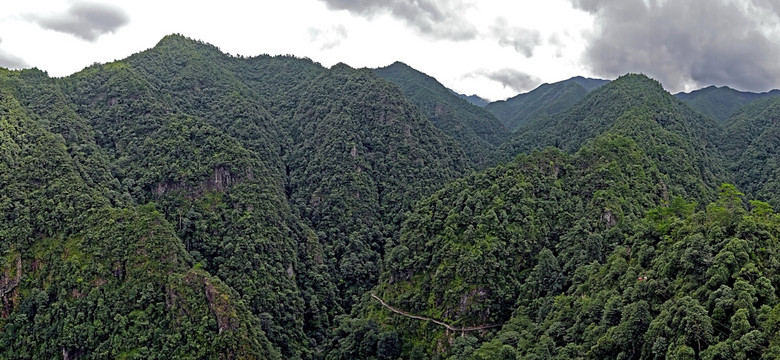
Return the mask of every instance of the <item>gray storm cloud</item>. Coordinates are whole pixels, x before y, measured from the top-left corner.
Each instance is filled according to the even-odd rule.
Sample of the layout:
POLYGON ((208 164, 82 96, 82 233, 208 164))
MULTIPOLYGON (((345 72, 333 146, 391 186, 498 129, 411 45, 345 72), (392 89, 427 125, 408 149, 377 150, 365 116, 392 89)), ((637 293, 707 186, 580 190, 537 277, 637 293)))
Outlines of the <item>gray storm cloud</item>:
POLYGON ((590 36, 583 60, 598 76, 613 77, 629 72, 643 72, 661 81, 667 89, 673 92, 707 85, 728 85, 742 90, 763 91, 780 86, 780 0, 752 0, 740 2, 725 0, 571 0, 574 6, 595 16, 596 29, 590 36))
POLYGON ((36 23, 43 28, 60 32, 72 35, 87 41, 95 41, 102 35, 114 32, 129 22, 129 16, 120 8, 105 4, 82 2, 73 3, 65 13, 54 14, 46 16, 32 15, 26 15, 27 19, 36 23))
MULTIPOLYGON (((0 49, 0 67, 11 69, 17 69, 29 67, 29 65, 22 59, 12 54, 8 53, 1 48, 0 49)), ((0 44, 2 43, 2 39, 0 39, 0 44)))
POLYGON ((486 70, 481 70, 470 73, 463 77, 484 77, 499 83, 506 87, 510 88, 519 93, 525 92, 534 88, 539 85, 541 79, 520 71, 509 68, 505 68, 494 71, 486 70))
POLYGON ((476 28, 464 18, 462 14, 466 7, 462 1, 456 0, 322 0, 330 9, 339 10, 347 10, 353 13, 370 18, 376 15, 387 13, 403 21, 418 33, 432 38, 452 40, 469 40, 475 38, 477 34, 476 28))
POLYGON ((534 49, 541 44, 541 37, 539 31, 524 28, 515 26, 510 26, 508 22, 505 18, 498 18, 493 26, 491 26, 491 33, 497 38, 500 45, 503 46, 511 46, 518 52, 522 54, 526 57, 532 57, 534 49))

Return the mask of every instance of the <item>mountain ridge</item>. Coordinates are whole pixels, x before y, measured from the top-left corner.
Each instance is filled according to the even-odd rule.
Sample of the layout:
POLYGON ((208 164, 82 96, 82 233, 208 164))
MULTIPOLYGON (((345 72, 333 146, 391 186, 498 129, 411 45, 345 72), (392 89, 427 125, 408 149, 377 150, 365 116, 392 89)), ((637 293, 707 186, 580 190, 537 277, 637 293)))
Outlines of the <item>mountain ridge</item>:
POLYGON ((707 87, 695 90, 687 93, 681 92, 674 95, 699 112, 720 122, 724 121, 736 113, 741 108, 760 98, 780 96, 780 90, 776 89, 760 93, 740 91, 726 86, 716 86, 712 85, 707 87))
POLYGON ((490 103, 490 101, 479 96, 475 94, 469 95, 462 94, 458 93, 453 90, 450 90, 454 93, 459 97, 467 101, 473 105, 481 107, 485 107, 486 105, 490 103))
POLYGON ((396 62, 386 67, 372 70, 379 76, 397 85, 408 99, 438 128, 461 144, 462 147, 475 166, 483 167, 492 162, 494 150, 509 136, 504 127, 492 114, 484 109, 470 104, 459 97, 435 79, 401 62, 396 62))
POLYGON ((607 80, 591 79, 579 76, 551 84, 546 83, 527 93, 517 95, 511 98, 490 103, 484 108, 499 118, 510 131, 516 131, 537 118, 554 116, 568 108, 578 101, 590 92, 608 82, 607 80))
POLYGON ((772 358, 780 355, 780 245, 780 218, 771 207, 777 204, 780 100, 768 96, 742 107, 722 123, 698 112, 643 74, 628 74, 606 83, 579 77, 537 88, 538 102, 529 101, 528 120, 511 135, 495 115, 466 101, 434 79, 399 62, 382 69, 353 68, 343 62, 327 68, 309 59, 286 56, 230 56, 211 44, 174 34, 165 37, 154 47, 118 61, 94 65, 68 77, 52 78, 40 70, 0 71, 0 293, 0 358, 289 358, 293 359, 514 358, 772 358))

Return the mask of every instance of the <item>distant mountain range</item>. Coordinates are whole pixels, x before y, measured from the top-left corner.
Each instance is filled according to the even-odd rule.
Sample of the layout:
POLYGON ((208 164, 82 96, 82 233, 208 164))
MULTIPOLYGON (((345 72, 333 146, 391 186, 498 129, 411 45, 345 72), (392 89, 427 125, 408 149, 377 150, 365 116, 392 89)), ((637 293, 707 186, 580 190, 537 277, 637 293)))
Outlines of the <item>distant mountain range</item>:
POLYGON ((687 93, 682 92, 675 94, 675 96, 699 112, 720 122, 724 121, 734 114, 741 108, 760 98, 767 97, 775 97, 780 96, 780 90, 776 89, 768 92, 759 93, 739 91, 725 86, 720 87, 712 86, 704 88, 687 93))
POLYGON ((508 99, 490 103, 484 107, 494 115, 506 126, 509 131, 514 131, 523 126, 533 119, 540 117, 552 116, 566 109, 571 106, 593 90, 609 82, 608 80, 592 79, 578 76, 566 80, 550 84, 543 84, 531 91, 508 99))
MULTIPOLYGON (((531 119, 541 116, 551 116, 572 105, 589 92, 605 84, 610 80, 587 78, 579 76, 551 84, 546 83, 529 92, 517 95, 509 99, 490 102, 476 95, 467 96, 462 94, 455 94, 476 106, 484 107, 498 118, 510 131, 514 131, 523 126, 531 119)), ((720 122, 724 121, 734 114, 741 108, 760 98, 780 96, 780 90, 776 89, 761 93, 741 91, 725 86, 710 86, 689 92, 681 92, 673 95, 689 106, 702 114, 720 122)))
POLYGON ((461 94, 455 92, 455 91, 451 91, 459 97, 467 101, 473 105, 481 107, 484 107, 490 103, 490 101, 479 96, 475 94, 469 95, 461 94))

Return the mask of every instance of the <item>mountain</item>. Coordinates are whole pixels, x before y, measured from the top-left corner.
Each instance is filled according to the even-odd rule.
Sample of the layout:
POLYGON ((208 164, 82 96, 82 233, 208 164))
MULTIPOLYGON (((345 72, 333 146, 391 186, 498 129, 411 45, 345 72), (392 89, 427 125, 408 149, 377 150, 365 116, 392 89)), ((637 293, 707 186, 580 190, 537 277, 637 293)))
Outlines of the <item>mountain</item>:
MULTIPOLYGON (((299 248, 306 244, 308 229, 293 213, 286 200, 284 185, 285 168, 281 160, 281 130, 269 115, 252 97, 252 90, 240 82, 230 69, 231 58, 211 46, 177 36, 168 36, 154 48, 117 62, 91 67, 62 80, 61 86, 80 115, 84 117, 95 131, 95 138, 117 170, 115 176, 123 184, 124 190, 137 204, 156 203, 168 221, 173 224, 187 251, 208 272, 217 275, 239 293, 251 311, 263 320, 263 329, 285 357, 297 355, 307 336, 303 332, 306 303, 294 269, 305 269, 305 257, 299 256, 299 248)), ((328 299, 328 290, 323 290, 322 298, 328 299)))
MULTIPOLYGON (((215 352, 230 358, 316 358, 325 348, 336 317, 346 313, 364 291, 374 286, 381 271, 385 240, 397 237, 403 217, 415 201, 463 174, 471 166, 460 145, 432 125, 396 86, 371 72, 340 65, 327 69, 306 59, 263 56, 247 58, 227 56, 214 46, 178 35, 166 36, 153 48, 112 63, 95 65, 66 78, 53 79, 38 71, 3 72, 15 89, 24 109, 14 111, 29 117, 22 125, 2 128, 17 144, 5 143, 3 188, 9 190, 2 200, 3 238, 30 244, 10 250, 2 269, 4 287, 18 275, 13 251, 21 252, 23 271, 20 282, 43 280, 39 288, 49 292, 47 300, 25 287, 6 302, 0 325, 7 356, 83 356, 89 358, 133 356, 216 357, 215 352), (28 305, 65 307, 73 294, 87 294, 89 284, 104 282, 105 272, 126 271, 124 265, 142 273, 141 283, 111 282, 110 298, 96 291, 63 322, 52 323, 51 338, 32 340, 34 324, 17 330, 5 319, 32 319, 35 313, 28 305), (66 281, 86 281, 77 287, 66 282, 50 284, 45 276, 61 276, 72 262, 36 274, 34 269, 42 256, 55 259, 57 252, 79 251, 77 261, 99 277, 72 270, 66 281), (158 338, 143 350, 130 343, 103 344, 102 340, 133 335, 150 320, 158 338), (47 146, 68 155, 19 152, 41 136, 53 138, 47 146), (71 349, 81 337, 65 342, 66 330, 74 326, 86 332, 101 328, 100 335, 71 349), (118 305, 120 310, 97 314, 86 305, 99 301, 118 305), (47 177, 35 172, 50 171, 59 186, 81 186, 80 191, 45 187, 47 177), (41 135, 18 134, 16 127, 49 129, 41 135), (81 192, 94 193, 101 205, 92 205, 81 192), (105 223, 80 215, 93 212, 106 218, 105 223), (91 325, 95 319, 107 325, 113 318, 116 328, 91 325), (211 345, 206 349, 189 345, 197 340, 211 345), (56 194, 65 194, 78 200, 57 200, 56 194), (76 224, 96 223, 83 231, 76 224), (46 245, 40 256, 29 252, 46 245), (19 207, 29 200, 39 207, 19 207), (116 316, 132 317, 129 324, 116 316), (75 246, 90 238, 83 249, 75 246), (79 178, 64 178, 64 171, 79 178), (128 300, 114 301, 124 294, 128 300)), ((150 333, 126 341, 146 342, 150 333)))
POLYGON ((126 357, 165 358, 185 357, 280 358, 278 350, 272 346, 261 326, 259 318, 251 312, 233 289, 201 268, 186 251, 174 228, 153 204, 138 206, 121 193, 121 185, 112 175, 113 168, 94 140, 94 129, 70 107, 55 81, 38 70, 11 72, 2 70, 0 74, 0 160, 0 185, 4 189, 0 199, 0 253, 0 296, 3 302, 0 317, 0 358, 60 357, 67 358, 122 358, 126 357))
POLYGON ((763 201, 750 201, 750 211, 744 208, 745 199, 735 186, 719 183, 729 178, 710 139, 720 135, 715 122, 697 114, 665 91, 658 82, 641 75, 625 75, 589 94, 557 120, 531 125, 521 143, 537 142, 509 163, 475 173, 455 181, 419 203, 403 224, 400 239, 388 246, 385 269, 376 288, 355 309, 352 318, 342 319, 333 339, 331 358, 384 356, 493 359, 498 358, 560 359, 581 358, 643 358, 683 356, 690 358, 774 357, 780 354, 779 320, 771 315, 780 309, 777 293, 780 269, 774 259, 779 251, 780 217, 763 201), (365 334, 374 348, 356 341, 358 334, 365 334), (535 150, 552 142, 568 152, 550 148, 535 150))
POLYGON ((775 207, 780 206, 780 154, 777 150, 780 146, 780 98, 770 97, 759 99, 744 107, 725 122, 724 140, 720 147, 729 161, 729 166, 734 175, 736 184, 754 198, 768 202, 775 207))
POLYGON ((644 75, 628 74, 606 84, 577 77, 566 84, 584 95, 552 115, 535 116, 510 135, 494 116, 458 97, 433 79, 400 63, 381 69, 355 69, 342 63, 326 68, 308 59, 280 56, 233 57, 207 43, 169 34, 154 47, 118 61, 91 66, 70 76, 54 79, 38 69, 0 72, 0 359, 52 358, 403 359, 647 359, 652 358, 749 359, 780 358, 780 215, 776 214, 780 100, 771 96, 755 100, 721 123, 699 113, 644 75))
POLYGON ((441 84, 437 80, 402 63, 397 62, 389 66, 374 70, 377 75, 392 82, 398 86, 406 97, 438 128, 458 142, 471 160, 478 167, 483 167, 494 159, 494 149, 504 141, 508 135, 504 127, 493 115, 481 108, 470 104, 459 97, 441 84))
POLYGON ((586 142, 603 134, 612 133, 631 136, 645 153, 653 158, 662 173, 669 178, 665 185, 674 188, 676 193, 687 198, 699 200, 712 199, 720 182, 729 180, 721 155, 714 145, 719 139, 720 128, 717 123, 696 113, 663 89, 659 83, 642 75, 630 75, 623 76, 595 90, 567 110, 552 118, 538 118, 516 133, 515 137, 501 146, 508 159, 520 153, 551 146, 574 153, 586 142))
MULTIPOLYGON (((741 194, 729 186, 722 187, 720 199, 696 213, 694 204, 677 197, 637 218, 623 206, 661 199, 652 185, 656 173, 638 148, 624 137, 595 141, 569 159, 559 153, 544 152, 460 181, 422 202, 405 225, 400 243, 389 252, 387 270, 375 293, 383 302, 412 315, 437 319, 456 328, 485 327, 477 331, 447 331, 444 327, 393 313, 375 299, 367 300, 363 310, 383 337, 398 336, 403 357, 421 354, 474 358, 624 358, 637 359, 683 353, 692 358, 771 358, 780 354, 777 319, 770 316, 780 309, 776 293, 778 268, 773 260, 779 250, 776 240, 780 232, 780 219, 766 203, 753 202, 750 213, 741 208, 741 194), (583 168, 576 164, 582 161, 596 166, 583 168), (597 192, 588 189, 588 178, 592 183, 597 192)), ((335 352, 356 349, 342 324, 335 352)), ((352 323, 354 330, 363 331, 370 326, 352 323)))
POLYGON ((608 83, 609 80, 590 78, 586 78, 581 76, 576 76, 564 81, 574 82, 578 84, 583 87, 586 91, 590 92, 608 83))
POLYGON ((760 98, 767 97, 775 97, 780 96, 780 90, 774 90, 762 93, 744 92, 733 89, 725 86, 720 87, 710 86, 705 88, 696 90, 689 93, 682 92, 674 95, 687 104, 695 110, 720 122, 723 122, 734 114, 741 108, 760 98))
POLYGON ((376 283, 381 267, 385 241, 397 236, 404 213, 411 209, 413 202, 458 177, 468 168, 468 161, 459 145, 435 128, 392 84, 376 77, 369 69, 356 70, 340 63, 312 82, 301 92, 288 129, 295 147, 286 154, 286 164, 289 175, 289 198, 320 237, 329 263, 329 270, 339 281, 338 286, 343 306, 347 308, 376 283))
POLYGON ((456 93, 453 91, 458 97, 465 100, 473 105, 481 107, 485 107, 486 105, 490 103, 490 101, 479 96, 475 94, 469 95, 462 94, 458 93, 456 93))
MULTIPOLYGON (((531 314, 542 305, 538 299, 560 293, 578 268, 593 262, 604 262, 612 249, 626 241, 645 208, 659 205, 664 199, 663 178, 656 167, 631 139, 619 136, 605 136, 594 140, 572 157, 554 149, 520 157, 511 163, 481 172, 455 182, 419 204, 405 223, 399 242, 388 251, 385 271, 376 292, 387 302, 414 314, 440 319, 457 327, 481 326, 506 323, 518 309, 517 304, 526 304, 531 314)), ((446 334, 427 327, 419 321, 394 317, 390 322, 403 335, 426 334, 420 339, 432 345, 428 350, 449 349, 446 334)), ((374 311, 382 310, 373 302, 374 311)))
POLYGON ((586 95, 591 91, 607 83, 608 80, 592 79, 579 76, 551 84, 543 84, 531 91, 508 99, 490 103, 485 108, 499 119, 509 131, 516 131, 535 119, 542 117, 551 117, 567 109, 586 95))

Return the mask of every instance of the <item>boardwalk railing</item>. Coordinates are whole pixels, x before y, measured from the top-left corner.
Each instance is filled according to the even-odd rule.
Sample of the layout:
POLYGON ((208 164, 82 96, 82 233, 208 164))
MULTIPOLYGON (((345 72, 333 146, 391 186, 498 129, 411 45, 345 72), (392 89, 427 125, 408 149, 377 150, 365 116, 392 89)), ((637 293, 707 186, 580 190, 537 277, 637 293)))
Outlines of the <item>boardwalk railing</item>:
POLYGON ((438 320, 426 317, 415 315, 409 313, 391 306, 384 301, 379 297, 372 293, 371 296, 375 299, 379 301, 382 305, 391 311, 398 314, 406 317, 415 319, 423 321, 429 321, 444 327, 449 330, 455 332, 462 332, 475 331, 499 327, 503 325, 499 324, 485 325, 471 327, 459 328, 454 327, 448 324, 438 320))

